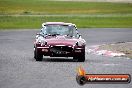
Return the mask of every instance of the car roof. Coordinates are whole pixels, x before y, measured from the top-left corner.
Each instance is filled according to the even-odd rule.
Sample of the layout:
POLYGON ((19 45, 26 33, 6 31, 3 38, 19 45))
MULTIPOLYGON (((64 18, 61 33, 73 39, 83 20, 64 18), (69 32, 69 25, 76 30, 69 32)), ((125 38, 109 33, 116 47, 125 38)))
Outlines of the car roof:
POLYGON ((42 23, 42 27, 44 27, 46 25, 70 25, 77 26, 75 24, 62 22, 44 22, 46 23, 42 23))

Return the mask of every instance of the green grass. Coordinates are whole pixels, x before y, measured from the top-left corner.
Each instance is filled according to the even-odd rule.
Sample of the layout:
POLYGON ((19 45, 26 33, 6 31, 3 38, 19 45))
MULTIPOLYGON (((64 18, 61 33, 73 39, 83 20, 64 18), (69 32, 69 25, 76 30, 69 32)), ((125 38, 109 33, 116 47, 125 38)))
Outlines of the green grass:
POLYGON ((3 15, 1 16, 0 17, 0 29, 14 29, 36 28, 40 28, 42 23, 44 22, 53 21, 57 21, 70 22, 74 23, 80 28, 92 27, 93 28, 104 28, 102 27, 108 28, 106 27, 113 28, 132 28, 132 3, 116 3, 96 2, 72 2, 66 1, 68 2, 61 1, 57 1, 39 0, 0 0, 0 15, 3 15), (26 15, 24 16, 13 16, 15 15, 26 15), (27 15, 38 15, 36 16, 25 16, 27 15), (44 16, 46 15, 55 15, 53 16, 44 16), (55 16, 56 14, 59 15, 63 15, 61 16, 55 16), (5 16, 7 15, 13 15, 11 16, 5 16), (39 15, 45 15, 43 16, 37 16, 39 15), (75 16, 73 15, 77 15, 78 16, 75 16), (67 16, 62 16, 65 15, 67 16), (68 16, 71 15, 72 15, 72 16, 68 16))
POLYGON ((27 28, 32 29, 37 28, 41 28, 41 24, 44 22, 51 21, 57 21, 61 22, 62 21, 67 22, 71 22, 76 24, 78 28, 132 28, 132 16, 131 16, 123 17, 125 16, 113 17, 110 16, 106 17, 102 17, 90 16, 82 17, 74 16, 76 17, 68 16, 70 17, 64 16, 58 16, 54 17, 53 15, 53 17, 49 16, 42 17, 24 16, 0 16, 0 29, 25 29, 27 28))
POLYGON ((130 3, 114 3, 98 2, 72 2, 66 1, 68 2, 60 1, 55 1, 39 0, 0 0, 0 14, 112 14, 110 13, 115 14, 116 13, 122 14, 126 14, 131 13, 132 15, 132 4, 130 3))

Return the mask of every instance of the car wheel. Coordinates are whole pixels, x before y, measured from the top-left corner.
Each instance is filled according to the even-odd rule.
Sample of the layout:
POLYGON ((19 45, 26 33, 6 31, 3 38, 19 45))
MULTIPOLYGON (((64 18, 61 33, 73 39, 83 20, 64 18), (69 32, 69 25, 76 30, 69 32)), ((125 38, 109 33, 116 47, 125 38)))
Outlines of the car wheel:
POLYGON ((78 61, 79 62, 84 62, 85 60, 85 53, 84 51, 81 55, 75 56, 72 58, 78 61))
POLYGON ((34 57, 36 60, 37 61, 42 61, 43 57, 43 55, 38 53, 35 47, 34 53, 34 57))
POLYGON ((78 57, 78 62, 84 62, 85 60, 85 54, 82 55, 78 57))

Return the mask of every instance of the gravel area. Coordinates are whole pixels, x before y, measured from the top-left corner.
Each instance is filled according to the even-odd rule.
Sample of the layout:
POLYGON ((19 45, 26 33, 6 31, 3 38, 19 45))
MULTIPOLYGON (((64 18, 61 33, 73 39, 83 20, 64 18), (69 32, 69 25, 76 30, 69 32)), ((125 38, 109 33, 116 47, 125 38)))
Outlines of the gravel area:
POLYGON ((132 58, 132 42, 117 42, 119 43, 109 44, 101 45, 99 48, 99 49, 108 50, 115 52, 119 52, 117 53, 121 52, 125 54, 126 54, 127 57, 132 58))

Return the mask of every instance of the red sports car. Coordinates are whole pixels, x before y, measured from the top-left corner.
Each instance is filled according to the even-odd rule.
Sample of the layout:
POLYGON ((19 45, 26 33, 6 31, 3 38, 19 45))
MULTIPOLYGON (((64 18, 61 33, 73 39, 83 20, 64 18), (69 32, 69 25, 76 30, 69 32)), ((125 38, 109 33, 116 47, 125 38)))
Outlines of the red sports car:
POLYGON ((37 61, 42 61, 43 57, 43 56, 58 57, 74 57, 72 58, 80 62, 84 62, 85 60, 85 51, 86 41, 82 38, 77 29, 76 25, 71 23, 57 22, 47 22, 42 24, 42 28, 40 33, 37 33, 36 38, 34 44, 34 57, 36 60, 37 61))

